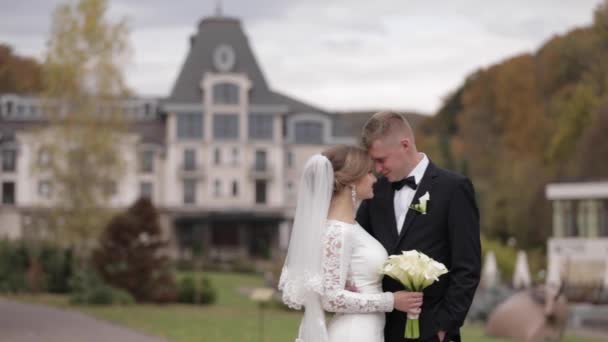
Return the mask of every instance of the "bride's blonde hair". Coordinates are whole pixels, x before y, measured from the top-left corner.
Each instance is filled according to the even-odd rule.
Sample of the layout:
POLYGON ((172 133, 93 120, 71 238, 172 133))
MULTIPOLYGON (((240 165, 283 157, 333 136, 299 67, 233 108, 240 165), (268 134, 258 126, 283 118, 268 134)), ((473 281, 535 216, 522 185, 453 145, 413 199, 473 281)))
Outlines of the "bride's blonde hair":
POLYGON ((365 150, 356 146, 342 145, 337 145, 326 149, 321 154, 328 158, 332 166, 334 173, 334 193, 340 192, 347 186, 357 181, 372 171, 373 163, 371 159, 365 150))

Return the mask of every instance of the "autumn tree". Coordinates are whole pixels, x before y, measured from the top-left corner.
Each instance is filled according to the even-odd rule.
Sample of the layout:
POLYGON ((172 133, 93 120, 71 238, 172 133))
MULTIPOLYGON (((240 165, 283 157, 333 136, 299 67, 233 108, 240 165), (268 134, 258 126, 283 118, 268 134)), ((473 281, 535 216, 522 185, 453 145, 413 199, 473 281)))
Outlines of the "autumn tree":
POLYGON ((436 115, 422 124, 421 143, 440 165, 468 174, 474 182, 482 215, 482 232, 489 237, 504 240, 514 236, 520 243, 520 247, 544 246, 551 229, 551 207, 544 194, 546 183, 562 179, 605 177, 608 164, 603 152, 608 148, 605 137, 608 107, 608 0, 604 0, 595 10, 593 24, 551 38, 535 52, 518 55, 473 73, 448 97, 436 115))
POLYGON ((42 90, 42 75, 41 66, 39 62, 32 58, 19 56, 15 54, 10 46, 4 44, 0 44, 0 93, 29 94, 39 94, 42 90))
POLYGON ((124 19, 113 24, 107 17, 108 5, 106 0, 81 0, 74 4, 70 3, 59 5, 53 13, 51 31, 43 69, 45 92, 45 109, 49 124, 37 132, 36 158, 33 166, 40 174, 50 180, 53 186, 54 200, 48 221, 55 237, 62 243, 77 247, 79 252, 86 254, 111 215, 109 201, 116 191, 117 183, 125 167, 120 152, 126 127, 121 110, 121 102, 128 93, 122 72, 129 55, 128 27, 124 19))

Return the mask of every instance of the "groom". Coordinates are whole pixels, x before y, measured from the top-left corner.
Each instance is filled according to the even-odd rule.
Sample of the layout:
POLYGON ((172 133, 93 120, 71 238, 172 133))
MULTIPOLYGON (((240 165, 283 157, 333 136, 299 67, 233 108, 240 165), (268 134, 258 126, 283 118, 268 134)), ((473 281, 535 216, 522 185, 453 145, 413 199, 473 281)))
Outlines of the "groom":
MULTIPOLYGON (((479 216, 472 184, 467 178, 435 166, 426 155, 417 151, 413 132, 408 122, 402 115, 392 112, 380 112, 373 115, 363 128, 362 142, 373 160, 376 171, 384 176, 374 186, 374 198, 363 202, 357 213, 357 222, 382 244, 390 255, 415 249, 444 264, 449 272, 432 285, 425 289, 420 322, 420 341, 461 341, 459 330, 464 321, 480 279, 481 257, 480 245, 479 216), (416 205, 419 212, 409 207, 420 203, 419 198, 428 193, 426 212, 416 205)), ((404 342, 406 314, 396 310, 387 314, 385 330, 385 342, 404 342)), ((383 290, 392 292, 404 289, 401 284, 386 275, 383 280, 383 290)))

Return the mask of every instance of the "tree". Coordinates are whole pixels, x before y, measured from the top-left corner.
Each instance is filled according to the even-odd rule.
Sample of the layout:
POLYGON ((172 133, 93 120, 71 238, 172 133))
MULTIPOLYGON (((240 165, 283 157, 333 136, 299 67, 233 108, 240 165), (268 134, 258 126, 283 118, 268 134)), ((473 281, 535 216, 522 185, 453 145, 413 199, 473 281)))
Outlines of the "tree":
POLYGON ((171 272, 170 261, 166 253, 168 242, 163 239, 157 211, 148 198, 140 198, 125 213, 115 216, 111 221, 101 237, 99 247, 93 252, 93 261, 96 268, 103 277, 109 284, 126 290, 130 293, 139 301, 165 302, 174 300, 176 296, 176 285, 171 272))
POLYGON ((107 0, 81 0, 76 4, 60 4, 54 12, 46 57, 43 65, 45 110, 49 124, 40 129, 36 136, 38 157, 33 167, 52 182, 54 195, 54 202, 48 216, 49 227, 60 242, 74 246, 79 257, 86 255, 99 233, 111 216, 109 201, 117 186, 117 181, 124 169, 124 161, 120 154, 120 149, 125 140, 126 124, 120 109, 121 101, 129 94, 124 81, 122 69, 129 55, 128 30, 125 19, 113 24, 105 17, 108 9, 107 0))
POLYGON ((607 128, 608 80, 608 0, 604 0, 595 12, 593 25, 576 29, 563 35, 553 37, 534 54, 522 54, 473 73, 448 97, 435 117, 424 122, 422 139, 423 147, 439 156, 438 161, 449 167, 461 165, 474 182, 480 208, 483 232, 490 238, 508 239, 515 236, 520 247, 544 246, 551 226, 551 206, 544 196, 546 183, 565 178, 600 178, 606 175, 608 163, 603 156, 608 149, 604 136, 607 128))
POLYGON ((606 139, 606 133, 608 130, 608 105, 600 109, 595 117, 594 122, 587 126, 581 137, 576 148, 577 150, 572 159, 572 164, 576 166, 577 175, 590 179, 598 179, 605 178, 608 173, 608 163, 603 156, 608 156, 608 139, 606 139))
POLYGON ((4 44, 0 44, 0 93, 29 94, 39 94, 42 90, 42 76, 41 65, 33 58, 22 57, 14 54, 11 47, 4 44))

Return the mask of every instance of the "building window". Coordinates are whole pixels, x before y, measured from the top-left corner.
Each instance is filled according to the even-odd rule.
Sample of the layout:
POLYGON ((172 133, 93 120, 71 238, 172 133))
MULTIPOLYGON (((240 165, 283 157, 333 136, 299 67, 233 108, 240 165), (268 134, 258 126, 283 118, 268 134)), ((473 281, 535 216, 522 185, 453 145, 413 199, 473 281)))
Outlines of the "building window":
POLYGON ((139 167, 139 169, 141 173, 152 173, 154 170, 154 151, 152 150, 144 150, 140 152, 139 167))
POLYGON ((40 197, 49 199, 52 195, 52 186, 50 181, 46 180, 43 180, 38 182, 38 193, 40 197))
POLYGON ((288 120, 283 116, 281 116, 280 119, 280 123, 282 136, 283 138, 287 138, 288 132, 288 120))
POLYGON ((221 152, 220 148, 216 147, 214 150, 214 164, 216 165, 220 165, 221 163, 221 152))
POLYGON ((5 204, 11 205, 15 204, 15 194, 16 192, 15 187, 15 183, 13 182, 3 182, 2 185, 2 203, 5 204))
POLYGON ((265 180, 256 180, 255 183, 255 203, 258 204, 265 204, 266 202, 266 192, 267 188, 265 180))
POLYGON ((232 165, 236 166, 237 164, 238 166, 239 158, 239 151, 237 147, 233 147, 232 150, 232 165))
POLYGON ((187 171, 194 171, 196 168, 196 151, 193 149, 186 149, 182 152, 184 152, 183 157, 183 169, 187 171))
POLYGON ((599 225, 599 236, 602 237, 608 237, 608 199, 603 199, 605 200, 601 201, 599 216, 600 216, 599 225))
POLYGON ((226 247, 239 246, 239 232, 238 228, 233 226, 222 224, 213 224, 211 229, 212 233, 211 241, 214 246, 221 246, 226 247))
POLYGON ((196 189, 197 183, 195 179, 184 179, 183 182, 183 200, 184 204, 194 204, 196 201, 196 189))
POLYGON ((254 257, 261 258, 268 260, 272 254, 271 248, 274 234, 274 229, 266 224, 262 223, 253 223, 251 232, 255 231, 255 233, 248 236, 248 247, 249 255, 254 257))
POLYGON ((39 149, 38 154, 38 165, 41 166, 47 166, 50 162, 50 153, 48 149, 43 147, 39 149))
POLYGON ((139 193, 140 198, 146 198, 151 200, 153 197, 153 186, 152 182, 141 182, 140 185, 140 195, 139 193))
POLYGON ((286 163, 288 168, 293 168, 294 166, 294 157, 293 152, 289 151, 286 154, 286 163))
POLYGON ((218 83, 213 86, 213 104, 239 104, 239 88, 236 84, 230 83, 218 83))
POLYGON ((563 206, 564 214, 564 231, 566 237, 575 237, 579 235, 577 217, 578 219, 577 210, 577 201, 564 201, 564 208, 563 206))
POLYGON ((216 197, 220 197, 221 195, 221 181, 218 179, 217 178, 214 182, 214 186, 213 195, 216 197))
POLYGON ((215 114, 213 118, 213 139, 238 139, 239 135, 239 121, 238 114, 215 114))
POLYGON ((238 195, 238 183, 235 179, 232 183, 232 195, 233 197, 237 197, 238 195))
POLYGON ((286 197, 289 201, 293 201, 295 197, 295 193, 293 183, 292 181, 287 181, 286 186, 286 197))
POLYGON ((266 151, 264 150, 256 150, 255 153, 255 164, 254 166, 256 171, 266 171, 267 169, 267 164, 266 151))
POLYGON ((152 115, 153 113, 152 109, 152 105, 150 103, 146 103, 144 106, 144 116, 146 116, 147 117, 152 115))
POLYGON ((203 136, 203 117, 202 113, 177 113, 177 139, 201 139, 203 136))
POLYGON ((14 149, 6 149, 2 150, 2 170, 5 172, 12 172, 16 171, 16 150, 14 149))
POLYGON ((7 101, 5 104, 5 112, 9 117, 12 114, 13 110, 13 102, 11 101, 7 101))
POLYGON ((272 140, 273 136, 273 116, 271 115, 250 114, 249 119, 249 139, 272 140))
POLYGON ((322 123, 318 122, 310 121, 304 121, 302 122, 297 122, 295 125, 295 142, 301 144, 323 144, 323 127, 322 123))

